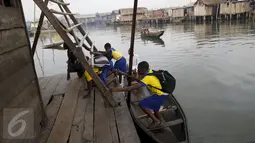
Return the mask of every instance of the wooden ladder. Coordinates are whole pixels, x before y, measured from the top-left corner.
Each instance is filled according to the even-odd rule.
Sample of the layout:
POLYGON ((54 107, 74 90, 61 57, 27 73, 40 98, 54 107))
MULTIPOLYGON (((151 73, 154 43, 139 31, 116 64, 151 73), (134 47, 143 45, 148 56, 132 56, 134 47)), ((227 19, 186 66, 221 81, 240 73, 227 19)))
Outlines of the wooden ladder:
MULTIPOLYGON (((45 2, 42 0, 34 0, 37 6, 41 9, 42 13, 40 16, 45 15, 49 21, 63 40, 81 63, 86 70, 90 75, 97 86, 101 92, 102 97, 112 106, 118 106, 117 102, 112 98, 112 95, 107 88, 100 79, 86 59, 84 53, 82 52, 82 48, 83 46, 86 50, 90 51, 91 49, 83 43, 85 39, 91 47, 93 45, 92 42, 83 29, 81 25, 76 19, 67 6, 70 4, 68 3, 64 3, 63 0, 49 0, 50 1, 58 5, 61 11, 57 11, 52 9, 47 8, 48 0, 45 0, 45 2), (64 16, 66 21, 68 25, 68 27, 67 27, 62 23, 57 18, 54 14, 59 14, 64 16), (83 36, 80 40, 75 34, 73 30, 75 29, 76 27, 83 36), (72 27, 68 19, 68 15, 74 24, 72 27), (74 40, 74 42, 68 35, 68 33, 73 36, 74 40)), ((96 51, 97 49, 93 46, 96 51)), ((41 16, 40 18, 41 21, 41 16)))

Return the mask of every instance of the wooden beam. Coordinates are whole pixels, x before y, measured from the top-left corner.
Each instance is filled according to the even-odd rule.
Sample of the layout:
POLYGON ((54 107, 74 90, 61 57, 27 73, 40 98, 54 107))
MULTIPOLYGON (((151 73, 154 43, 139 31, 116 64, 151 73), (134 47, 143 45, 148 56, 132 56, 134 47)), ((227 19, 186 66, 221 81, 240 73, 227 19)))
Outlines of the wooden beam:
MULTIPOLYGON (((85 116, 86 108, 88 102, 88 98, 84 99, 83 97, 85 93, 84 89, 83 87, 80 91, 78 101, 76 105, 75 114, 73 121, 71 130, 70 134, 69 143, 83 143, 84 141, 83 142, 84 125, 85 116)), ((87 129, 86 127, 85 131, 87 129)))
POLYGON ((55 124, 47 141, 47 143, 58 143, 56 142, 62 143, 66 143, 68 140, 72 124, 74 115, 75 115, 75 109, 79 93, 79 91, 81 87, 81 80, 77 79, 73 79, 70 83, 68 87, 67 91, 63 100, 56 119, 55 124))
POLYGON ((84 42, 84 41, 88 35, 88 33, 86 33, 85 36, 81 37, 83 38, 81 39, 79 45, 78 43, 78 47, 82 47, 84 42))
MULTIPOLYGON (((36 50, 36 48, 38 41, 41 31, 42 26, 43 24, 44 16, 43 12, 41 12, 39 20, 39 22, 36 32, 33 43, 32 48, 32 54, 33 56, 36 50)), ((45 4, 48 5, 48 1, 50 0, 45 0, 45 4)))
POLYGON ((151 129, 147 129, 150 130, 156 130, 171 126, 173 126, 183 123, 183 120, 181 119, 178 119, 164 123, 161 124, 164 124, 159 127, 158 127, 151 129))
POLYGON ((121 106, 114 108, 115 115, 119 137, 120 141, 124 143, 140 143, 140 140, 136 131, 133 120, 132 119, 128 108, 127 105, 125 98, 124 93, 118 92, 120 93, 116 92, 115 91, 114 95, 113 95, 116 100, 121 101, 121 106))
POLYGON ((107 115, 107 111, 105 107, 103 98, 99 95, 101 94, 99 90, 96 87, 95 92, 95 114, 94 112, 95 116, 95 135, 96 139, 95 141, 99 143, 112 143, 112 137, 110 127, 109 120, 109 116, 107 115))
POLYGON ((70 32, 75 28, 83 24, 81 23, 74 25, 66 29, 67 32, 70 32))
POLYGON ((65 6, 70 5, 70 3, 66 3, 55 0, 50 0, 51 2, 61 5, 67 5, 65 6))
MULTIPOLYGON (((79 42, 76 35, 75 34, 73 30, 69 31, 70 33, 71 35, 72 33, 74 40, 75 38, 76 43, 78 43, 79 42)), ((71 27, 71 25, 67 16, 68 15, 64 15, 64 17, 68 25, 68 27, 71 27)), ((61 11, 61 12, 65 12, 61 5, 59 5, 59 7, 61 11)), ((69 28, 64 28, 67 29, 69 28)))
POLYGON ((94 106, 94 89, 92 89, 91 95, 88 95, 87 99, 88 101, 86 107, 85 113, 84 130, 85 128, 83 135, 83 139, 85 143, 95 143, 94 138, 94 109, 95 111, 94 106))
POLYGON ((105 95, 102 97, 108 101, 110 105, 115 106, 117 106, 117 104, 113 99, 111 94, 109 91, 100 79, 93 69, 89 64, 87 60, 86 60, 81 48, 77 47, 76 49, 76 46, 68 36, 67 34, 62 28, 56 19, 56 18, 50 11, 42 0, 34 0, 34 1, 37 5, 44 13, 45 15, 54 27, 55 29, 68 46, 70 49, 81 63, 86 70, 92 78, 95 83, 100 90, 103 94, 101 95, 105 95))
POLYGON ((55 14, 66 15, 76 15, 74 13, 70 13, 60 12, 53 9, 50 9, 51 12, 55 14))
MULTIPOLYGON (((88 46, 83 43, 82 45, 86 50, 90 51, 91 50, 88 46)), ((63 28, 66 29, 66 27, 63 23, 58 20, 58 21, 63 28)), ((75 37, 74 33, 70 32, 71 35, 75 38, 75 37)), ((77 40, 80 41, 82 41, 78 38, 77 36, 77 40)))
MULTIPOLYGON (((74 16, 75 15, 70 15, 70 17, 74 24, 78 24, 78 22, 74 16)), ((78 28, 82 35, 86 35, 86 33, 82 27, 83 26, 78 26, 78 28)), ((86 40, 90 46, 92 46, 92 42, 90 38, 88 37, 86 37, 86 40)), ((71 13, 70 9, 66 6, 64 4, 63 7, 64 8, 66 12, 71 13)), ((96 47, 94 45, 95 51, 98 51, 96 47)), ((59 1, 63 2, 63 0, 61 0, 59 1)))
POLYGON ((39 140, 40 142, 38 143, 46 143, 52 129, 54 125, 58 112, 62 102, 63 98, 62 96, 54 96, 51 102, 46 108, 46 112, 48 119, 47 125, 43 128, 42 129, 41 133, 40 134, 39 140))

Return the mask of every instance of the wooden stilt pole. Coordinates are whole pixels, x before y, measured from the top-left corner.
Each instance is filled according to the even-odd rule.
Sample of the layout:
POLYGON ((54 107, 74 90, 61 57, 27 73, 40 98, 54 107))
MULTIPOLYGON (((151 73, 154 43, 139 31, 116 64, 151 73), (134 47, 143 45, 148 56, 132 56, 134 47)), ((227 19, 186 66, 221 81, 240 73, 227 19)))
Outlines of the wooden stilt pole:
MULTIPOLYGON (((134 0, 133 15, 132 24, 131 39, 130 48, 129 67, 129 72, 128 70, 130 77, 132 74, 133 58, 134 52, 134 41, 135 35, 136 23, 137 7, 138 0, 134 0)), ((128 106, 130 109, 130 104, 131 92, 128 92, 127 101, 128 106)), ((128 86, 132 85, 131 84, 131 80, 133 79, 129 78, 128 79, 128 86)))
MULTIPOLYGON (((32 47, 32 55, 34 55, 38 41, 41 31, 41 28, 43 24, 44 16, 43 12, 42 11, 40 16, 38 25, 34 39, 34 41, 32 47)), ((45 4, 48 5, 49 0, 45 0, 45 4)))

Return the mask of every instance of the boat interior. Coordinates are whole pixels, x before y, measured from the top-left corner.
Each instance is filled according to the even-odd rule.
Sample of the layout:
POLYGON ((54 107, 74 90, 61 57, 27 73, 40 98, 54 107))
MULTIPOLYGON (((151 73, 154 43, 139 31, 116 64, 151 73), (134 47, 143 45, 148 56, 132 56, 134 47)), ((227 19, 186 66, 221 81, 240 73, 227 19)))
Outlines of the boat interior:
POLYGON ((170 143, 189 142, 188 136, 188 132, 186 122, 187 124, 186 119, 184 114, 179 104, 176 100, 172 95, 169 95, 168 100, 161 106, 160 110, 161 120, 163 121, 161 127, 157 128, 149 129, 147 128, 148 126, 152 121, 141 109, 138 104, 140 99, 147 94, 147 89, 148 88, 144 87, 138 90, 131 93, 131 107, 130 111, 133 118, 139 127, 143 130, 151 137, 157 142, 162 143, 170 143))

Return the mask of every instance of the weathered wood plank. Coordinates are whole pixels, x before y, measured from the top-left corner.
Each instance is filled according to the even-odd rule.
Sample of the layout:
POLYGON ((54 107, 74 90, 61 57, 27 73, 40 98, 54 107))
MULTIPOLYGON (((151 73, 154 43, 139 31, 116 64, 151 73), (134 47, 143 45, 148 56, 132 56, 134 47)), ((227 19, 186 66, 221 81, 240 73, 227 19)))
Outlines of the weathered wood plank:
POLYGON ((19 8, 5 7, 1 7, 0 10, 0 30, 7 29, 11 29, 17 27, 25 27, 24 23, 23 25, 22 16, 19 8))
POLYGON ((53 93, 57 86, 61 78, 62 77, 58 75, 56 76, 52 76, 52 77, 49 82, 46 86, 46 88, 41 90, 42 99, 43 101, 44 107, 46 107, 50 99, 53 95, 53 93))
POLYGON ((118 101, 121 102, 121 106, 118 107, 114 109, 115 111, 115 115, 117 123, 119 134, 120 142, 129 143, 129 142, 136 143, 140 143, 140 140, 137 133, 133 122, 130 114, 126 103, 124 98, 124 94, 122 93, 114 93, 115 98, 118 98, 118 101))
POLYGON ((119 140, 117 128, 116 123, 115 115, 113 110, 114 109, 110 107, 106 107, 106 111, 107 109, 106 113, 109 117, 109 124, 112 137, 112 143, 117 143, 121 142, 119 140))
POLYGON ((60 107, 63 99, 63 96, 54 96, 51 103, 46 107, 46 114, 48 118, 48 120, 47 124, 44 128, 43 127, 41 132, 40 135, 39 143, 46 143, 52 129, 54 124, 60 107))
POLYGON ((106 109, 104 105, 104 101, 100 94, 102 93, 96 88, 95 91, 95 138, 97 143, 103 143, 101 142, 108 143, 112 143, 112 137, 109 122, 109 117, 106 113, 106 109))
POLYGON ((94 140, 94 121, 93 123, 94 115, 94 88, 93 91, 92 91, 90 96, 86 97, 87 101, 88 100, 86 108, 85 116, 84 127, 83 139, 85 143, 92 143, 96 142, 94 140))
POLYGON ((77 101, 79 92, 81 85, 81 80, 77 79, 73 79, 70 83, 62 103, 56 120, 51 133, 48 139, 47 143, 57 143, 55 142, 62 143, 66 143, 68 139, 70 132, 73 119, 74 115, 75 108, 77 101))
POLYGON ((55 95, 64 94, 66 91, 68 85, 70 81, 69 82, 66 78, 66 74, 64 74, 62 75, 61 73, 61 77, 59 83, 53 93, 53 95, 55 95))
MULTIPOLYGON (((26 37, 25 29, 23 28, 16 28, 8 30, 0 31, 0 55, 7 52, 18 48, 23 47, 27 45, 28 45, 26 37)), ((31 50, 26 46, 27 50, 31 50)))
POLYGON ((84 126, 85 116, 86 108, 88 100, 88 98, 83 98, 84 93, 84 89, 81 89, 79 95, 78 102, 76 107, 74 119, 72 125, 71 132, 69 140, 69 143, 82 143, 84 142, 83 139, 84 126))
POLYGON ((0 105, 0 110, 13 100, 13 98, 21 92, 32 80, 36 78, 33 70, 31 70, 32 68, 32 63, 30 63, 25 66, 11 76, 3 81, 0 81, 0 98, 1 96, 0 105))
POLYGON ((38 98, 39 100, 39 93, 35 82, 37 81, 34 80, 32 81, 22 90, 21 90, 19 94, 15 96, 12 100, 8 105, 8 107, 13 108, 19 107, 19 106, 23 107, 30 104, 31 103, 31 99, 38 98))
POLYGON ((0 81, 2 81, 7 78, 9 77, 21 68, 28 64, 31 60, 30 54, 27 46, 24 47, 19 48, 16 50, 14 50, 10 52, 6 53, 2 55, 0 55, 0 74, 0 81))
POLYGON ((39 79, 39 85, 41 90, 45 89, 46 87, 46 86, 52 78, 52 76, 46 76, 48 77, 43 77, 39 79))

